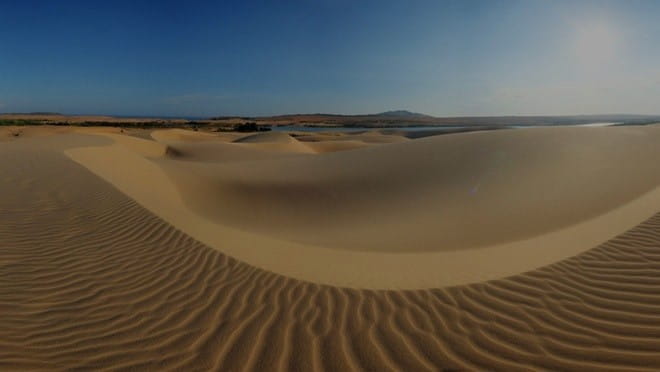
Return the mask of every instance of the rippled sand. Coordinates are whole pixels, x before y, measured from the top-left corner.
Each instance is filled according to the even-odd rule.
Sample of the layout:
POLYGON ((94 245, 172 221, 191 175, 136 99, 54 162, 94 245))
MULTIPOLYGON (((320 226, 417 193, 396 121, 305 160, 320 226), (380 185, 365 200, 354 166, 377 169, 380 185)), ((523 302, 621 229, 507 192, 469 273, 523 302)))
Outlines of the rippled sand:
POLYGON ((502 131, 410 139, 373 134, 358 137, 309 139, 278 134, 241 139, 240 134, 212 135, 179 131, 126 133, 110 130, 71 131, 28 128, 0 139, 0 293, 0 370, 66 369, 237 370, 614 370, 658 370, 660 366, 660 221, 657 187, 658 128, 643 129, 591 128, 538 132, 502 131), (519 194, 537 183, 550 185, 546 194, 519 194), (486 174, 477 192, 464 191, 476 174, 486 174), (479 224, 470 213, 492 213, 479 224), (562 182, 551 183, 559 173, 566 175, 562 182), (461 215, 461 205, 475 203, 461 215))

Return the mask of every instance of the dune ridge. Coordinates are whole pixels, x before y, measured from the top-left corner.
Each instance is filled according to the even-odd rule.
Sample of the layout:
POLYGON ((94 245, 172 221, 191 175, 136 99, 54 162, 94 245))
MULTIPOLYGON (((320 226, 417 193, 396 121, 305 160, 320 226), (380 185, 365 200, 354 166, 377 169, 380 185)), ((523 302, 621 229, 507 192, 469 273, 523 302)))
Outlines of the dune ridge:
POLYGON ((110 138, 74 135, 65 137, 36 138, 24 139, 0 146, 2 183, 0 229, 0 370, 76 369, 207 370, 404 370, 554 370, 651 371, 660 369, 660 275, 660 214, 588 252, 527 273, 476 284, 436 289, 400 291, 348 289, 300 281, 253 267, 205 246, 161 220, 113 187, 61 154, 69 146, 102 146, 112 143, 110 138))
MULTIPOLYGON (((338 286, 377 289, 412 289, 472 283, 512 275, 547 265, 589 249, 631 228, 656 213, 660 200, 659 175, 655 161, 660 152, 654 141, 660 132, 655 128, 552 128, 521 131, 463 134, 417 140, 330 154, 304 154, 269 150, 258 147, 246 149, 231 143, 199 143, 167 142, 180 156, 145 157, 142 151, 123 144, 120 136, 112 136, 115 145, 67 150, 66 155, 108 181, 160 217, 209 246, 255 266, 300 279, 338 286), (115 158, 122 167, 107 163, 106 158, 115 158), (465 265, 478 265, 481 270, 464 270, 465 265)), ((148 150, 153 142, 144 142, 148 150)))

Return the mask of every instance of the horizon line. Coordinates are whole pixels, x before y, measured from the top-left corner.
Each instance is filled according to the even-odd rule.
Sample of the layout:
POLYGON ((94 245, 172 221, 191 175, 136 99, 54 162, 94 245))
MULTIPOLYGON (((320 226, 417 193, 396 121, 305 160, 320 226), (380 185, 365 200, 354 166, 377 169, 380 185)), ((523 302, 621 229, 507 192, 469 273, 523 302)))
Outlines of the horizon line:
POLYGON ((262 115, 241 115, 225 114, 203 115, 184 115, 134 114, 114 114, 96 113, 92 114, 80 113, 67 113, 43 111, 19 112, 0 112, 0 115, 26 115, 43 116, 52 115, 77 117, 92 116, 100 116, 123 118, 144 118, 189 119, 193 118, 198 119, 229 118, 263 118, 276 117, 299 116, 343 116, 347 117, 360 116, 377 116, 393 112, 402 111, 410 113, 412 115, 422 115, 431 118, 441 119, 460 118, 494 118, 517 117, 583 117, 606 116, 627 116, 650 117, 660 117, 660 113, 656 114, 624 113, 599 113, 577 114, 498 114, 476 115, 461 115, 439 116, 405 110, 390 110, 381 112, 368 114, 330 113, 314 112, 316 113, 293 113, 262 115))

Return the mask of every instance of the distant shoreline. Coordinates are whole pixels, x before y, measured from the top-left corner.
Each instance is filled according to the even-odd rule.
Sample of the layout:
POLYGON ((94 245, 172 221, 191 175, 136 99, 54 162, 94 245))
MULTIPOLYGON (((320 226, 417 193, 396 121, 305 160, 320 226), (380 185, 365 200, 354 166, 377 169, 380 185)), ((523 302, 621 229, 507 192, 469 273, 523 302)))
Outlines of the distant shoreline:
POLYGON ((335 130, 340 129, 365 130, 376 129, 435 128, 439 129, 462 128, 493 128, 582 125, 591 125, 605 123, 616 125, 646 125, 660 122, 660 116, 624 115, 553 116, 511 116, 439 118, 414 114, 398 116, 370 115, 358 115, 354 116, 321 114, 266 117, 220 117, 205 119, 195 119, 159 117, 89 116, 66 115, 51 113, 31 113, 29 114, 0 114, 0 126, 50 125, 59 126, 83 126, 154 128, 175 128, 206 129, 220 131, 239 129, 269 130, 284 127, 294 130, 308 128, 314 128, 335 130))

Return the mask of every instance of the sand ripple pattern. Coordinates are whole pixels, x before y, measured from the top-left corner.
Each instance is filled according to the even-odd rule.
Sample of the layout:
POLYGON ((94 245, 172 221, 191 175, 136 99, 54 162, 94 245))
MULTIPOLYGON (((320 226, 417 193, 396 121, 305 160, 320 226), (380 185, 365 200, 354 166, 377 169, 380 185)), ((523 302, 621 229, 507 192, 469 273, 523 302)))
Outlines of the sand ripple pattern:
POLYGON ((298 281, 252 267, 206 247, 161 221, 107 184, 55 151, 21 151, 8 145, 1 149, 0 238, 0 370, 126 370, 319 371, 550 370, 660 370, 660 214, 621 236, 583 254, 533 272, 491 282, 445 289, 406 291, 372 291, 336 288, 298 281))

